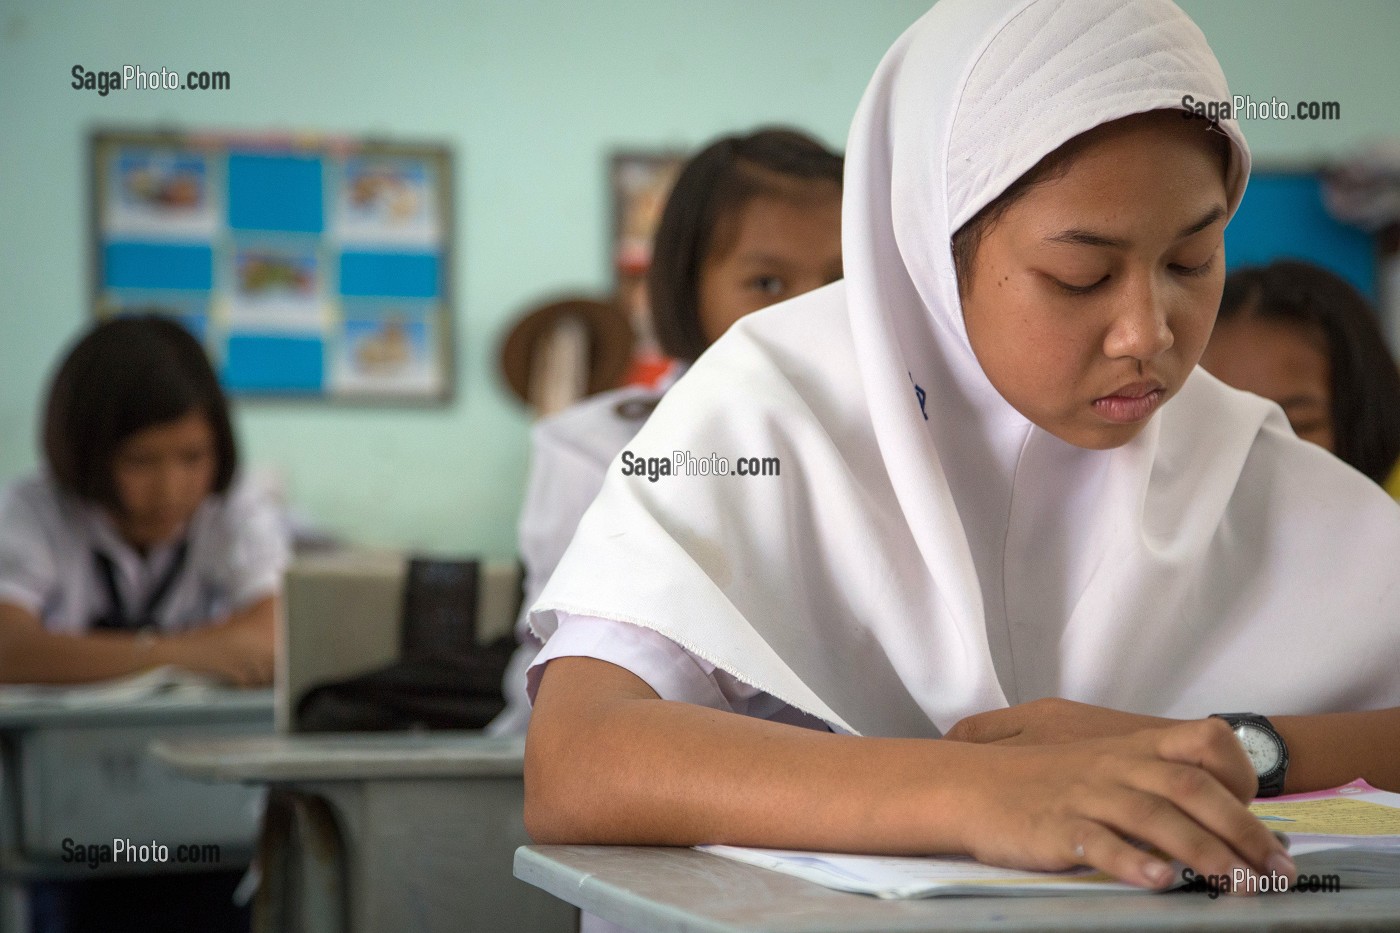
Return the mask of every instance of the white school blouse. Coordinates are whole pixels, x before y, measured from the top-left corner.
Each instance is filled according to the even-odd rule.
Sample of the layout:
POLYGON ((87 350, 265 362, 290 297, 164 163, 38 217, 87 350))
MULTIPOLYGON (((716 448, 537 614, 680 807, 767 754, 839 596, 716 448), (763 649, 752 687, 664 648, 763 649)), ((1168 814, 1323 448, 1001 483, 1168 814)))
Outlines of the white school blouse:
POLYGON ((515 628, 520 644, 505 674, 503 688, 508 706, 486 729, 492 735, 519 735, 525 733, 543 665, 558 656, 585 656, 607 661, 632 671, 649 684, 660 697, 825 730, 826 724, 738 681, 650 630, 610 620, 580 617, 553 638, 545 652, 526 624, 528 613, 572 539, 579 522, 604 482, 608 469, 641 428, 657 400, 685 370, 679 363, 657 389, 626 387, 594 396, 536 424, 532 432, 531 469, 519 525, 519 548, 525 569, 523 610, 515 628))
MULTIPOLYGON (((112 521, 101 508, 66 495, 46 475, 35 475, 12 483, 0 498, 0 600, 35 614, 49 632, 76 634, 87 631, 94 619, 110 610, 107 588, 97 569, 94 551, 105 553, 114 564, 116 589, 126 607, 141 607, 174 561, 178 540, 159 546, 143 557, 120 537, 112 521)), ((232 612, 278 592, 289 555, 288 537, 271 497, 247 481, 238 478, 226 493, 209 496, 195 513, 182 536, 188 543, 186 562, 163 602, 156 608, 156 623, 161 632, 178 632, 222 619, 232 612)))
POLYGON ((642 427, 658 399, 685 371, 679 363, 656 390, 628 387, 598 394, 536 424, 532 432, 531 470, 519 525, 519 547, 525 570, 524 599, 516 630, 520 644, 503 679, 507 708, 487 728, 492 735, 524 734, 544 665, 557 657, 582 656, 603 660, 625 668, 644 680, 662 698, 825 730, 826 724, 736 679, 649 629, 607 619, 561 614, 560 628, 544 650, 526 624, 530 610, 572 539, 582 517, 603 485, 607 472, 642 427))
POLYGON ((528 725, 531 699, 526 694, 526 673, 541 648, 526 623, 528 608, 535 602, 572 538, 579 522, 601 487, 609 466, 642 427, 657 401, 684 368, 678 364, 655 390, 632 386, 599 393, 535 424, 531 434, 532 449, 525 498, 518 525, 519 551, 524 570, 522 611, 515 627, 520 644, 502 680, 507 707, 486 729, 493 735, 523 735, 528 725))

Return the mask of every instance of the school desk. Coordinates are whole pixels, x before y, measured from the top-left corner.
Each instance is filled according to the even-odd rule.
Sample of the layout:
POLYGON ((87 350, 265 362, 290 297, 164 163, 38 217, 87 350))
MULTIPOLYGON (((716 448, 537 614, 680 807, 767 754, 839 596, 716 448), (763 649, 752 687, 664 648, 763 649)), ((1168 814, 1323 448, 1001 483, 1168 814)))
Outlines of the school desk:
POLYGON ((516 852, 515 875, 602 919, 641 933, 947 933, 998 931, 1002 933, 1080 933, 1084 931, 1191 931, 1195 933, 1358 931, 1394 931, 1400 929, 1400 890, 1347 890, 1339 893, 1210 898, 1191 893, 1001 898, 936 898, 920 900, 884 900, 836 891, 797 878, 690 849, 588 846, 525 846, 516 852))
POLYGON ((3 757, 3 778, 0 782, 0 931, 12 930, 22 915, 15 896, 19 886, 32 881, 247 867, 256 835, 262 795, 257 789, 237 786, 213 786, 176 775, 148 754, 148 745, 157 738, 232 736, 273 731, 273 699, 271 690, 210 689, 194 694, 179 692, 77 706, 59 699, 16 702, 0 697, 0 753, 3 757), (166 848, 166 862, 105 863, 94 869, 70 858, 80 853, 76 846, 111 845, 118 838, 136 845, 156 843, 166 848), (216 863, 179 862, 177 846, 195 845, 200 858, 212 859, 217 845, 216 863))
POLYGON ((269 822, 260 848, 264 885, 253 908, 256 930, 292 929, 330 933, 563 933, 576 929, 577 913, 572 907, 511 877, 513 851, 528 840, 523 827, 523 739, 486 737, 473 733, 387 734, 293 734, 259 739, 157 743, 155 753, 185 775, 207 780, 268 784, 269 822))

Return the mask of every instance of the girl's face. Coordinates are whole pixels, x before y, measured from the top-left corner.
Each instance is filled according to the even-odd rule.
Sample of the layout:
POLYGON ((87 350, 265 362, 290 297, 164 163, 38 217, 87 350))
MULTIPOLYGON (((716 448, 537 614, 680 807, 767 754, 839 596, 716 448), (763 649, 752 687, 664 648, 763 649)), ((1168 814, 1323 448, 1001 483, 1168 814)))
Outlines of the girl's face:
POLYGON ((1006 400, 1033 423, 1069 443, 1091 449, 1115 448, 1133 439, 1162 404, 1179 390, 1205 348, 1221 297, 1224 275, 1223 235, 1227 205, 1219 137, 1210 138, 1202 121, 1154 112, 1116 121, 1085 134, 1064 173, 1029 188, 989 227, 976 250, 970 289, 964 287, 963 308, 969 341, 988 378, 1006 400))
POLYGON ((752 312, 838 280, 842 275, 840 228, 840 188, 832 181, 814 181, 804 184, 800 198, 764 194, 751 198, 736 212, 717 225, 714 245, 700 271, 698 305, 701 329, 708 345, 718 339, 736 320, 752 312))
POLYGON ((213 488, 216 470, 216 455, 214 434, 205 415, 197 410, 175 420, 147 428, 132 435, 119 446, 113 459, 114 483, 123 514, 114 516, 119 532, 132 546, 143 549, 168 541, 180 532, 213 488))
POLYGON ((1305 326, 1244 313, 1218 324, 1201 361, 1203 367, 1229 385, 1270 399, 1282 407, 1297 436, 1335 453, 1335 440, 1332 416, 1331 368, 1329 357, 1321 347, 1324 337, 1310 333, 1305 326))

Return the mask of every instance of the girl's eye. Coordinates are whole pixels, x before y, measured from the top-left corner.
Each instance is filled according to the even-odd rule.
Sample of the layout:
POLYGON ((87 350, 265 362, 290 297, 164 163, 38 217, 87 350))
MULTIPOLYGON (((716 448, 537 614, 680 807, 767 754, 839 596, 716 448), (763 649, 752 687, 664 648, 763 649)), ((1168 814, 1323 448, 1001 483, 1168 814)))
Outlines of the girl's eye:
POLYGON ((782 294, 785 289, 785 284, 780 277, 768 275, 761 275, 750 279, 749 287, 767 296, 776 296, 782 294))
POLYGON ((1082 295, 1090 293, 1109 280, 1109 276, 1105 274, 1102 278, 1088 285, 1078 286, 1067 283, 1052 277, 1051 280, 1058 288, 1067 293, 1075 295, 1082 295))
POLYGON ((1215 253, 1204 262, 1196 266, 1183 266, 1179 264, 1173 264, 1170 268, 1179 275, 1190 277, 1201 277, 1207 275, 1213 269, 1215 258, 1215 253))

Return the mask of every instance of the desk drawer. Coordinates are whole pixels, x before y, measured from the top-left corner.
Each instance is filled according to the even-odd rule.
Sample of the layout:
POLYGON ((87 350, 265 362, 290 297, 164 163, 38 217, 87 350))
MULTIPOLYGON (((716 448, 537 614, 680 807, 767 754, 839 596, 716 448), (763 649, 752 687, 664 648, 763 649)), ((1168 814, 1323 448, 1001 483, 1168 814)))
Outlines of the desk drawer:
POLYGON ((65 837, 79 844, 110 844, 119 837, 136 845, 154 843, 171 847, 191 843, 213 843, 248 852, 254 841, 261 810, 262 788, 242 785, 202 783, 176 774, 149 754, 149 744, 156 739, 219 738, 271 732, 268 724, 231 722, 179 727, 168 725, 137 725, 33 730, 19 736, 20 846, 27 856, 38 859, 62 854, 65 837))

